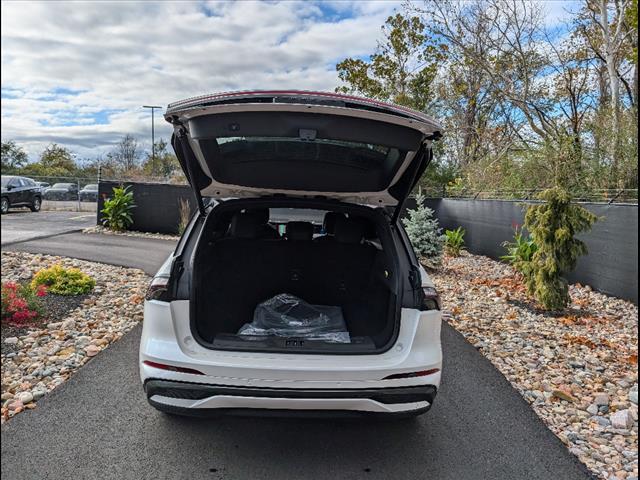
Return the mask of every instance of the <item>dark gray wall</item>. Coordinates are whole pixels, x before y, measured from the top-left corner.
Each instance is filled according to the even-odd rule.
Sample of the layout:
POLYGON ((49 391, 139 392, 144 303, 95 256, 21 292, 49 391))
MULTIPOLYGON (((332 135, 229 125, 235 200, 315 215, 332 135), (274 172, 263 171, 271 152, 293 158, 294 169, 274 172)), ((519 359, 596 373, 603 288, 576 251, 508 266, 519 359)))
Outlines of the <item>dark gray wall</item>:
POLYGON ((177 185, 104 181, 99 184, 97 223, 102 224, 101 219, 104 200, 112 195, 112 188, 121 184, 130 186, 133 193, 134 202, 137 206, 133 210, 133 224, 130 229, 144 232, 163 233, 173 234, 178 232, 180 199, 188 199, 192 213, 196 207, 195 198, 190 187, 185 185, 177 185))
MULTIPOLYGON (((630 300, 637 304, 638 300, 638 205, 583 203, 585 207, 601 218, 590 231, 580 237, 587 245, 589 253, 578 261, 577 267, 569 276, 570 281, 589 285, 595 289, 607 294, 630 300)), ((426 204, 433 209, 443 228, 451 229, 461 226, 466 230, 465 241, 469 252, 497 259, 504 254, 503 242, 513 238, 513 224, 523 225, 525 203, 511 201, 487 200, 427 199, 426 204)))

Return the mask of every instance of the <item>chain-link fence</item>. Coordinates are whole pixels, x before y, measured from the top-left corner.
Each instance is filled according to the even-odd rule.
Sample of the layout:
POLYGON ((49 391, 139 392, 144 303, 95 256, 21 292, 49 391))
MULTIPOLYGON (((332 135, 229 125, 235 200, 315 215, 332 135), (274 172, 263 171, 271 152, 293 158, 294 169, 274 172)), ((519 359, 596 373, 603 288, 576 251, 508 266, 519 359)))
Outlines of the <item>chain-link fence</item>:
MULTIPOLYGON (((496 190, 476 190, 455 186, 441 185, 443 186, 423 188, 422 191, 428 198, 451 198, 480 200, 534 200, 543 189, 528 189, 512 190, 508 189, 496 190)), ((615 203, 638 204, 638 189, 592 189, 581 191, 570 191, 574 201, 606 203, 611 204, 615 203)))
POLYGON ((60 176, 36 176, 15 174, 19 176, 32 179, 37 184, 41 194, 42 202, 41 210, 50 211, 71 211, 96 212, 99 192, 99 182, 105 182, 128 183, 173 184, 177 185, 186 184, 181 177, 160 178, 136 175, 120 175, 114 178, 100 174, 96 177, 60 176))
POLYGON ((95 212, 97 207, 98 189, 98 179, 94 178, 49 176, 27 176, 37 184, 40 190, 42 199, 42 210, 77 211, 95 212))

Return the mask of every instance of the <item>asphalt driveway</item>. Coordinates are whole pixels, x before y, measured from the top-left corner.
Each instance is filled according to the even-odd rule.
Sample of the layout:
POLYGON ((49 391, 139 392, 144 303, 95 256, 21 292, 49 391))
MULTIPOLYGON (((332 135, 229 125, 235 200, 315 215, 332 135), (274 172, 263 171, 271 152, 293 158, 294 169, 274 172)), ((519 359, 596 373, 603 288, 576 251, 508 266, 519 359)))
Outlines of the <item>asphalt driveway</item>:
POLYGON ((3 250, 10 250, 64 256, 122 266, 140 268, 150 275, 154 275, 159 267, 175 248, 176 242, 151 238, 132 237, 119 235, 89 234, 74 232, 26 241, 3 246, 3 250))
POLYGON ((45 238, 67 232, 79 231, 96 224, 96 213, 51 211, 42 211, 35 213, 24 210, 10 212, 1 216, 1 245, 3 246, 40 238, 45 238))
MULTIPOLYGON (((111 478, 124 479, 162 478, 227 479, 396 479, 584 479, 592 477, 543 424, 503 376, 458 333, 445 325, 442 333, 445 358, 442 388, 430 413, 411 421, 330 421, 231 417, 206 420, 166 416, 147 406, 137 373, 137 350, 140 326, 93 359, 67 382, 39 401, 37 408, 19 415, 2 426, 2 474, 8 479, 111 478)), ((164 257, 157 255, 158 243, 142 238, 135 248, 128 237, 113 237, 99 241, 114 242, 100 253, 99 260, 120 265, 128 254, 130 265, 155 270, 164 257)), ((75 250, 87 257, 99 235, 73 234, 75 250)), ((65 252, 70 235, 48 238, 48 253, 65 252)), ((37 250, 41 240, 12 246, 37 250)))

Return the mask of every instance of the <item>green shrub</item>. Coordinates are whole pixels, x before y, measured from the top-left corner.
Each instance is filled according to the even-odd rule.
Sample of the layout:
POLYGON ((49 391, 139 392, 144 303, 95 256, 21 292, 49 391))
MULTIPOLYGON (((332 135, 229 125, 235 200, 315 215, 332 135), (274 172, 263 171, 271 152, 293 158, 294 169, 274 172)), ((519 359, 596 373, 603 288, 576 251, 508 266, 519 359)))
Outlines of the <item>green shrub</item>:
POLYGON ((531 262, 534 254, 538 248, 535 242, 529 236, 524 234, 522 229, 517 226, 514 229, 514 237, 512 242, 503 242, 502 244, 507 251, 507 254, 499 257, 510 264, 520 273, 526 278, 529 278, 531 274, 531 262))
POLYGON ((420 192, 415 197, 417 204, 416 209, 408 210, 409 218, 403 218, 402 221, 405 226, 407 234, 417 254, 424 265, 430 268, 436 268, 441 264, 443 244, 445 236, 441 234, 437 219, 433 219, 433 211, 424 205, 425 196, 420 192))
POLYGON ((456 257, 460 256, 461 251, 464 250, 465 241, 464 240, 465 230, 461 227, 456 228, 458 229, 452 230, 445 230, 445 250, 447 254, 451 256, 456 257))
POLYGON ((115 231, 125 231, 133 222, 131 211, 136 206, 133 202, 133 193, 129 191, 129 186, 125 187, 121 186, 113 188, 113 196, 105 201, 103 209, 101 211, 103 215, 102 221, 105 226, 115 231))
POLYGON ((49 292, 62 295, 75 295, 88 293, 95 287, 95 280, 83 272, 76 268, 65 268, 60 265, 54 265, 54 266, 38 271, 34 276, 31 282, 31 287, 35 289, 42 285, 46 286, 49 292))
POLYGON ((588 231, 597 220, 596 216, 581 206, 572 204, 570 195, 560 188, 556 187, 544 191, 537 197, 545 203, 528 207, 525 217, 525 225, 538 249, 532 254, 531 273, 527 279, 528 291, 548 310, 561 310, 569 303, 568 282, 562 275, 574 268, 579 257, 587 253, 586 245, 574 236, 581 232, 588 231))

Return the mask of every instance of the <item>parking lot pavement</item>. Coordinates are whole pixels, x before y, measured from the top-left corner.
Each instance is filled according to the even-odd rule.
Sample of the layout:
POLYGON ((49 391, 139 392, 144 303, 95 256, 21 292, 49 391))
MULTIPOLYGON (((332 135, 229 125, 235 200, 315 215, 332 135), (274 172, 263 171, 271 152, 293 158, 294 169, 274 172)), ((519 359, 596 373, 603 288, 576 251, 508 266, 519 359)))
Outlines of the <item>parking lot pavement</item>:
POLYGON ((78 231, 96 224, 96 214, 85 212, 43 211, 35 213, 28 211, 11 211, 1 216, 1 245, 4 246, 74 231, 78 231))

